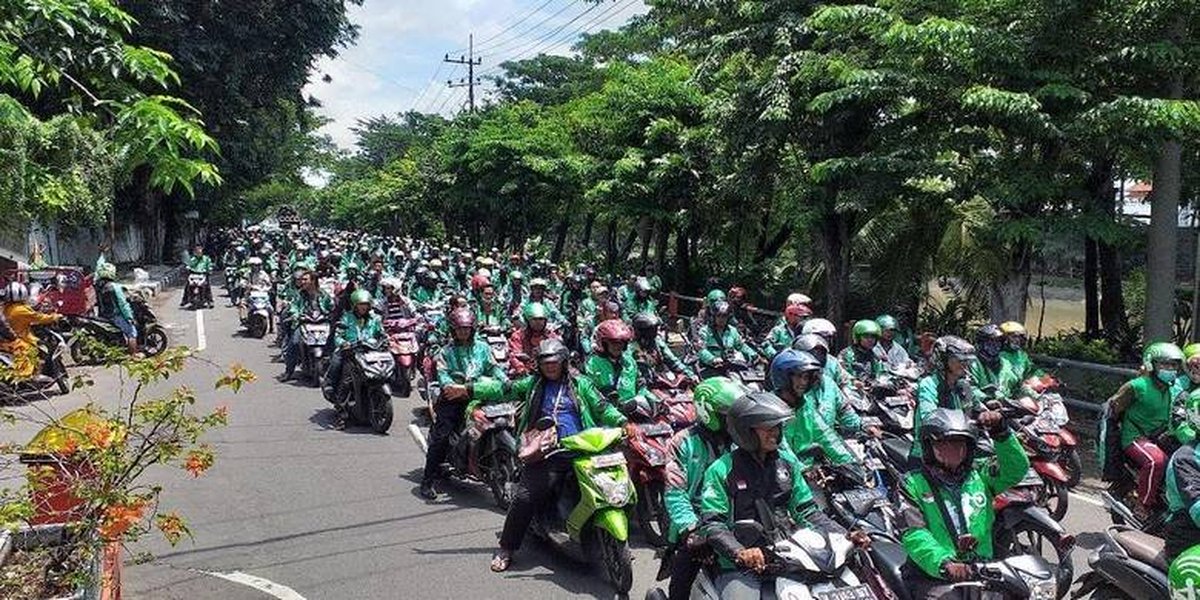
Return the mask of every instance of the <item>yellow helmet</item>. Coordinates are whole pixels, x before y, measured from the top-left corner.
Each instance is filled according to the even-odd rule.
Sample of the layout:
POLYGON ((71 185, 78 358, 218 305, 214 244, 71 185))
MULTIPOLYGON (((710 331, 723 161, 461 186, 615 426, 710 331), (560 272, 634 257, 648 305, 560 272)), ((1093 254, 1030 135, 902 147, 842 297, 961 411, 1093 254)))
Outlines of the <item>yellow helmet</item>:
POLYGON ((1000 324, 999 328, 1004 335, 1027 335, 1026 329, 1021 323, 1014 321, 1008 321, 1000 324))

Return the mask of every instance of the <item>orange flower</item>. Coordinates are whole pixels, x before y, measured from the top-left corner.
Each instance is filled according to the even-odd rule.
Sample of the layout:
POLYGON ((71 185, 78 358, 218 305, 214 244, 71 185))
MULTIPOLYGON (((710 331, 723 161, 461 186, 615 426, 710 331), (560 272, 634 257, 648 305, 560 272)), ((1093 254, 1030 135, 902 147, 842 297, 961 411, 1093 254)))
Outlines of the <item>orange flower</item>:
POLYGON ((99 449, 105 449, 112 443, 112 430, 108 423, 103 421, 94 421, 86 424, 84 429, 84 433, 93 446, 99 449))
POLYGON ((211 467, 214 461, 214 457, 211 452, 204 449, 192 451, 184 461, 184 469, 194 477, 198 477, 211 467))
POLYGON ((155 524, 159 529, 170 544, 175 545, 184 535, 189 532, 181 517, 174 512, 158 515, 155 520, 155 524))
POLYGON ((144 514, 145 500, 135 500, 126 504, 115 504, 107 507, 99 527, 99 532, 103 539, 110 540, 116 540, 125 534, 128 530, 139 522, 144 514))

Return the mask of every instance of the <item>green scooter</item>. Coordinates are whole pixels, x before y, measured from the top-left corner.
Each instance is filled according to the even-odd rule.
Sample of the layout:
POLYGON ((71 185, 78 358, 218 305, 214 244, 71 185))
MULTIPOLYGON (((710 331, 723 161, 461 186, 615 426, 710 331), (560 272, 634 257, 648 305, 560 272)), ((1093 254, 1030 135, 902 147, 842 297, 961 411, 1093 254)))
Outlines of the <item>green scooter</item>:
POLYGON ((628 542, 629 524, 626 509, 635 505, 636 495, 623 452, 617 446, 624 434, 621 429, 595 427, 561 439, 558 452, 572 452, 573 475, 566 478, 555 496, 557 500, 549 504, 534 520, 531 527, 533 534, 578 560, 595 564, 619 594, 627 594, 632 586, 633 573, 628 542))

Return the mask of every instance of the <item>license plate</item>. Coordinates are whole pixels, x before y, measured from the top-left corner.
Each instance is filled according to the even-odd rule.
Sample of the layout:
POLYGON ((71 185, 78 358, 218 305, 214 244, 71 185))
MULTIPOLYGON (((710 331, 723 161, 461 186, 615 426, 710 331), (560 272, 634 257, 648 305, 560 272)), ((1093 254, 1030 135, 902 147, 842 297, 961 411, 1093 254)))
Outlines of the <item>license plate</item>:
POLYGON ((593 468, 605 468, 625 464, 626 460, 624 455, 620 453, 611 453, 613 454, 600 455, 592 457, 591 461, 593 468))
POLYGON ((816 596, 818 600, 876 600, 875 596, 868 586, 864 585, 818 592, 816 596))
POLYGON ((890 396, 884 398, 883 402, 886 406, 891 407, 904 407, 908 406, 908 401, 905 397, 899 396, 890 396))
POLYGON ((512 403, 502 403, 504 404, 488 405, 482 406, 482 410, 486 418, 494 418, 511 414, 515 412, 515 405, 512 403))
POLYGON ((659 437, 668 435, 672 433, 673 429, 671 425, 666 423, 657 423, 659 424, 641 425, 639 427, 640 431, 647 437, 659 437))

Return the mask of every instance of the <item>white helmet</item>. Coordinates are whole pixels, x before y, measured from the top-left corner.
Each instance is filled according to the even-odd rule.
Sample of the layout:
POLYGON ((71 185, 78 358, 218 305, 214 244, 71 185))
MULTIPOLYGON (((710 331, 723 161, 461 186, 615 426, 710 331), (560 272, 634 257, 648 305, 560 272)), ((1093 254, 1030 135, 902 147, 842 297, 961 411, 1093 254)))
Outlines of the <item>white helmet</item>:
POLYGON ((832 322, 822 318, 816 318, 806 321, 802 329, 802 334, 814 334, 822 336, 832 336, 836 334, 836 328, 832 322))
POLYGON ((393 277, 385 277, 380 282, 381 287, 387 288, 390 287, 397 290, 401 289, 401 283, 400 279, 393 277))
POLYGON ((10 282, 6 289, 6 301, 14 303, 23 303, 28 301, 29 297, 29 290, 25 285, 19 282, 10 282))
POLYGON ((786 302, 786 306, 801 305, 809 305, 812 303, 812 299, 807 295, 800 293, 793 293, 788 295, 786 302))
POLYGON ((263 260, 256 256, 248 259, 247 264, 251 266, 259 266, 263 265, 263 260))

